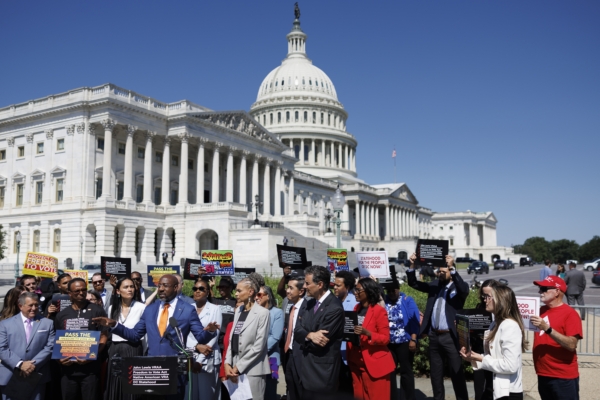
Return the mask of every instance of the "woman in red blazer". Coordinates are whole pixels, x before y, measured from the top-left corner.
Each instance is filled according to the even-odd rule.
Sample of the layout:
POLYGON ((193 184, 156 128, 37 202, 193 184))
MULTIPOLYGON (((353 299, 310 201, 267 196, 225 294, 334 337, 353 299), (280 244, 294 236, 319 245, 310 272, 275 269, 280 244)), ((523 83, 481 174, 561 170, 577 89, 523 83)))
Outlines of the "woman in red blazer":
POLYGON ((347 347, 347 358, 352 376, 354 392, 354 396, 359 399, 390 399, 390 375, 396 368, 392 355, 387 346, 390 338, 389 324, 387 312, 384 308, 377 304, 380 300, 380 292, 378 284, 370 278, 362 278, 356 285, 354 291, 357 303, 355 310, 358 314, 358 324, 353 331, 359 336, 359 344, 348 342, 347 347))

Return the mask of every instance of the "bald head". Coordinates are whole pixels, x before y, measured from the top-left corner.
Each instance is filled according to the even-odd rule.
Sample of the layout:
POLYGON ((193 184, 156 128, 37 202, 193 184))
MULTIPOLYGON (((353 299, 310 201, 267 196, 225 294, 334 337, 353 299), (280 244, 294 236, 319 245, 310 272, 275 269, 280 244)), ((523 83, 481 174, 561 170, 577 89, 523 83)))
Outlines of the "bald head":
POLYGON ((158 286, 158 296, 162 301, 169 302, 175 298, 178 294, 179 286, 179 282, 176 276, 168 274, 162 276, 159 281, 158 286))

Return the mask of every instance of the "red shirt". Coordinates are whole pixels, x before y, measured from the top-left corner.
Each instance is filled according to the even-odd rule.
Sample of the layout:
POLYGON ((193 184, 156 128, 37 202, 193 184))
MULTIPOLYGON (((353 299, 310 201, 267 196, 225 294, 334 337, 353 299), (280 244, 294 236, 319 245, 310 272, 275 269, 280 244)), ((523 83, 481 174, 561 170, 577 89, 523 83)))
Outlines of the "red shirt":
MULTIPOLYGON (((574 379, 579 377, 576 351, 572 352, 562 347, 553 339, 543 331, 534 333, 533 359, 535 368, 537 375, 548 377, 566 379, 574 379)), ((581 320, 579 314, 572 308, 566 304, 553 308, 545 306, 540 308, 540 317, 545 319, 553 330, 566 336, 572 337, 583 338, 581 320)))

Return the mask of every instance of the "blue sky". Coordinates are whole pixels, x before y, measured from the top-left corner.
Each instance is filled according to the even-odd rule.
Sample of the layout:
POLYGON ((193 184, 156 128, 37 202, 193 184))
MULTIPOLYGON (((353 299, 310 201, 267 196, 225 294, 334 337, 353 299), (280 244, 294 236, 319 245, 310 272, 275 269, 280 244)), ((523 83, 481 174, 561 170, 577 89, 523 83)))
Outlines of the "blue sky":
MULTIPOLYGON (((596 1, 400 1, 300 1, 302 29, 308 34, 307 51, 312 61, 329 75, 349 115, 347 128, 359 141, 357 157, 359 176, 370 184, 394 182, 392 148, 397 147, 397 180, 407 183, 422 205, 437 211, 493 211, 498 219, 498 244, 517 244, 531 236, 574 239, 581 244, 600 232, 600 159, 600 2, 596 1)), ((0 2, 0 35, 3 39, 0 69, 0 107, 84 86, 94 86, 110 82, 166 102, 187 99, 216 110, 250 109, 262 79, 283 60, 287 50, 285 37, 293 20, 293 1, 51 1, 11 1, 0 2)))

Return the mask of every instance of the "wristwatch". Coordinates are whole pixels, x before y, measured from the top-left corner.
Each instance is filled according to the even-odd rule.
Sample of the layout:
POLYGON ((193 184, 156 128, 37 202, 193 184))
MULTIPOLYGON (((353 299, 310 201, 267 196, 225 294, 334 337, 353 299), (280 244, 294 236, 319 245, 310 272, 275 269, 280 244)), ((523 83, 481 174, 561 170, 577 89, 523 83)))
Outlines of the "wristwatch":
POLYGON ((549 335, 551 334, 553 330, 552 327, 549 327, 546 331, 545 329, 545 333, 548 335, 549 335))

